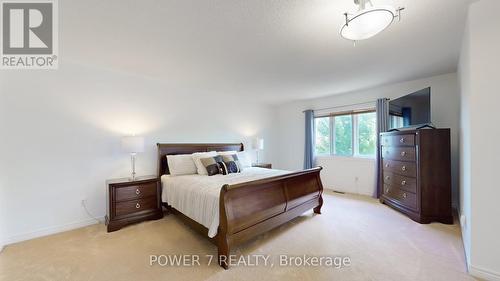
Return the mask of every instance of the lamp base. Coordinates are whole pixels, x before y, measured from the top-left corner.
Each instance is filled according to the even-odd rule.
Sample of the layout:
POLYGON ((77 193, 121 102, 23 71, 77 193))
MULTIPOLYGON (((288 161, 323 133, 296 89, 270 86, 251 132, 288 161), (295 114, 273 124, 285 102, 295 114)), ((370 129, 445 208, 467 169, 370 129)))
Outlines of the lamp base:
POLYGON ((130 181, 134 181, 136 180, 135 163, 136 157, 136 153, 131 153, 131 166, 132 170, 131 177, 129 179, 130 181))

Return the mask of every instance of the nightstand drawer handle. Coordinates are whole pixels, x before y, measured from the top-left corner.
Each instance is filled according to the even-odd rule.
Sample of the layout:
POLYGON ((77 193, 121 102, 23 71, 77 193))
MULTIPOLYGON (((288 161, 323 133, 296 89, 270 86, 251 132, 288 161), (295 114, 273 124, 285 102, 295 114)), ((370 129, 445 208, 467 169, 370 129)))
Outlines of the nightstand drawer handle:
POLYGON ((137 195, 138 195, 142 192, 138 189, 137 188, 135 192, 136 194, 137 195))
POLYGON ((403 198, 407 198, 407 193, 403 193, 402 197, 403 195, 403 198))
POLYGON ((402 157, 406 156, 406 152, 404 151, 402 151, 401 154, 401 156, 404 156, 402 157))
POLYGON ((405 141, 404 137, 403 139, 402 137, 400 140, 400 143, 404 143, 405 141))
POLYGON ((136 209, 138 209, 142 206, 138 203, 136 203, 136 207, 135 205, 136 209))
POLYGON ((406 185, 406 181, 404 179, 401 183, 402 186, 405 186, 406 185))

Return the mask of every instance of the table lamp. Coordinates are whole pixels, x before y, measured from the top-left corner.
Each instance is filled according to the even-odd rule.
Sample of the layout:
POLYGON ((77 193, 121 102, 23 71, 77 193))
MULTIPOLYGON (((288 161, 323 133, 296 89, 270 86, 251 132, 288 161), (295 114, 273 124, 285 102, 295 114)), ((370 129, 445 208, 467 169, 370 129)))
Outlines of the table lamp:
POLYGON ((255 138, 252 143, 252 147, 255 151, 256 149, 256 155, 257 157, 256 162, 257 164, 260 163, 259 160, 259 151, 264 149, 264 139, 262 138, 255 138))
POLYGON ((126 136, 122 138, 122 148, 125 152, 130 153, 131 157, 131 165, 132 167, 131 180, 135 180, 135 174, 136 176, 135 167, 136 154, 144 151, 144 139, 143 137, 135 136, 126 136))

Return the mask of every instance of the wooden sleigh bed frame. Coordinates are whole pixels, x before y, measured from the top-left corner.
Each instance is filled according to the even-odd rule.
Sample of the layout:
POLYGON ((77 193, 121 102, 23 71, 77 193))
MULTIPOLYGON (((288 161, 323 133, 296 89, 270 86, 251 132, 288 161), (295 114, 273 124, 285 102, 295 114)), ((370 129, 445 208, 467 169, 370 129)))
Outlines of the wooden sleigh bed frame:
MULTIPOLYGON (((321 167, 311 169, 233 185, 223 185, 220 192, 219 209, 219 224, 217 235, 213 238, 209 238, 218 248, 218 264, 228 270, 228 260, 231 247, 242 243, 291 220, 312 208, 316 214, 320 214, 323 202, 322 195, 323 188, 320 176, 321 167)), ((164 144, 158 143, 158 177, 169 173, 166 155, 189 154, 196 152, 221 151, 244 151, 243 143, 233 144, 164 144)), ((208 229, 202 225, 184 215, 167 204, 162 203, 168 210, 182 218, 188 225, 208 238, 208 229)))

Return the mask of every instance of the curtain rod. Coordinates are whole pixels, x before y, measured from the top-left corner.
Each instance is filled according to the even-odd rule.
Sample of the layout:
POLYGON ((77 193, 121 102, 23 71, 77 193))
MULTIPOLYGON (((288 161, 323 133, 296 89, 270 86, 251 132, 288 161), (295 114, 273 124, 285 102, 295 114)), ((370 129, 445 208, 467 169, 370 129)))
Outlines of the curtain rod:
MULTIPOLYGON (((376 102, 378 100, 372 100, 374 101, 370 101, 358 103, 346 105, 330 107, 324 108, 313 109, 311 110, 317 111, 331 109, 346 107, 351 106, 367 104, 376 102)), ((303 113, 304 113, 308 110, 304 110, 303 113)))

